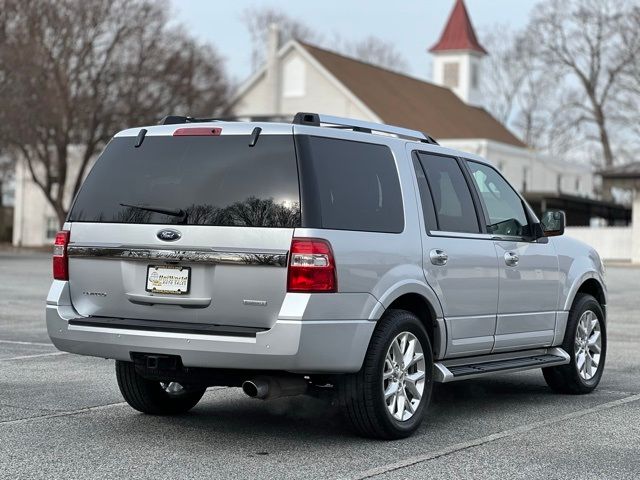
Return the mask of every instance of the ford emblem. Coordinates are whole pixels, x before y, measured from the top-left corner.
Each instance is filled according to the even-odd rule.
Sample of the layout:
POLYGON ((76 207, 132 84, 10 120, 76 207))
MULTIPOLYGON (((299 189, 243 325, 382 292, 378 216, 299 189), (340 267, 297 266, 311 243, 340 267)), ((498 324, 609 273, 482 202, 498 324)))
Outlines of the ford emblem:
POLYGON ((167 241, 169 242, 176 241, 180 239, 182 235, 179 231, 172 229, 162 229, 164 230, 160 230, 157 234, 157 238, 163 241, 167 241))

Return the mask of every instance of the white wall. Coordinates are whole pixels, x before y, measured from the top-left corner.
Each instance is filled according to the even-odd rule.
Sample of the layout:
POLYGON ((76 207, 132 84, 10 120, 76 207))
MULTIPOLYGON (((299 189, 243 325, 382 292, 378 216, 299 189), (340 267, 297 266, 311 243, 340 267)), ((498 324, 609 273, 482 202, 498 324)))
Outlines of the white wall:
POLYGON ((567 227, 564 234, 584 242, 596 249, 603 260, 626 261, 630 261, 632 257, 632 243, 634 238, 632 227, 567 227))
POLYGON ((513 186, 522 192, 526 183, 526 191, 531 192, 554 193, 562 193, 579 196, 594 197, 594 175, 590 167, 557 160, 549 159, 532 150, 483 139, 443 139, 438 141, 444 146, 480 155, 500 170, 513 186), (557 182, 560 175, 560 184, 557 182))
POLYGON ((314 111, 336 116, 356 118, 369 121, 380 121, 348 93, 335 82, 330 80, 317 63, 311 60, 296 47, 284 48, 280 55, 278 65, 280 72, 279 76, 281 80, 276 88, 281 89, 278 96, 271 90, 275 86, 266 81, 266 75, 261 75, 241 96, 232 107, 233 114, 237 116, 282 115, 292 115, 301 111, 314 111), (273 111, 273 104, 272 100, 274 96, 279 97, 278 111, 273 111), (295 77, 289 79, 287 75, 295 77))

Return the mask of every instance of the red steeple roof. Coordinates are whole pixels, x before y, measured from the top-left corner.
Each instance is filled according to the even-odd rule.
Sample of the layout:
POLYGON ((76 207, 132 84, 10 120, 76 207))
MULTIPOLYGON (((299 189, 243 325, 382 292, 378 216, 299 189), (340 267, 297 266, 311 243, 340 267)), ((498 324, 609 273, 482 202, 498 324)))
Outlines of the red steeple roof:
POLYGON ((456 0, 456 3, 439 41, 428 51, 433 52, 471 50, 483 54, 487 54, 487 51, 482 47, 477 38, 466 8, 463 0, 456 0))

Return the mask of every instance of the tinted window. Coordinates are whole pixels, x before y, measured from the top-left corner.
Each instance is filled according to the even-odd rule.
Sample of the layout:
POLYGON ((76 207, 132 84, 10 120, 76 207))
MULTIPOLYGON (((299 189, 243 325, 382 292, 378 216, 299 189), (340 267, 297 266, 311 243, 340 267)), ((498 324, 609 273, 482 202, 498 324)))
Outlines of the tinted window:
POLYGON ((140 148, 134 148, 136 139, 131 137, 116 138, 110 142, 85 181, 69 216, 69 221, 162 224, 275 227, 295 227, 300 225, 300 202, 295 151, 292 136, 276 135, 262 135, 254 148, 248 146, 249 138, 240 134, 214 137, 183 137, 147 136, 140 148), (137 208, 137 206, 183 211, 184 215, 170 215, 137 208))
POLYGON ((522 201, 512 187, 492 168, 486 165, 470 161, 468 163, 479 193, 488 215, 488 222, 487 229, 489 233, 493 233, 512 236, 527 236, 529 232, 528 221, 522 201))
POLYGON ((442 231, 472 233, 480 233, 475 209, 469 188, 462 172, 455 158, 433 155, 419 154, 420 162, 425 171, 432 196, 438 225, 438 230, 442 231))
POLYGON ((328 138, 308 136, 297 136, 302 183, 303 213, 304 226, 332 229, 400 233, 404 227, 404 221, 401 190, 394 159, 389 148, 385 146, 328 138))
POLYGON ((415 157, 414 155, 413 162, 418 184, 426 230, 429 231, 434 230, 438 230, 436 216, 432 198, 428 187, 428 183, 422 167, 416 155, 415 157))

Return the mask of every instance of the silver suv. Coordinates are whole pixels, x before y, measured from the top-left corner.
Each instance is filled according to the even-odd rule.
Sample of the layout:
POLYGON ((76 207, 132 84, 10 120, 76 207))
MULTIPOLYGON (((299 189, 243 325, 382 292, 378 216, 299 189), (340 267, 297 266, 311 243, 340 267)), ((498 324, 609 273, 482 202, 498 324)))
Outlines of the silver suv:
POLYGON ((445 149, 423 133, 401 128, 302 112, 292 124, 200 121, 186 117, 167 117, 162 125, 121 131, 113 138, 87 177, 55 242, 53 264, 54 281, 47 299, 46 316, 49 335, 59 350, 115 359, 117 380, 123 396, 134 409, 151 414, 179 414, 195 406, 209 385, 241 387, 247 395, 262 399, 306 393, 333 392, 357 432, 370 437, 405 438, 418 428, 428 406, 434 382, 449 382, 491 374, 541 368, 548 385, 557 392, 580 394, 594 390, 603 374, 606 350, 604 268, 596 251, 564 235, 564 212, 549 211, 540 219, 494 167, 476 155, 445 149))

